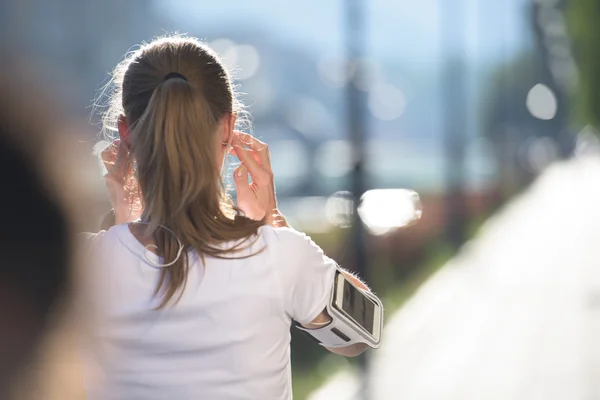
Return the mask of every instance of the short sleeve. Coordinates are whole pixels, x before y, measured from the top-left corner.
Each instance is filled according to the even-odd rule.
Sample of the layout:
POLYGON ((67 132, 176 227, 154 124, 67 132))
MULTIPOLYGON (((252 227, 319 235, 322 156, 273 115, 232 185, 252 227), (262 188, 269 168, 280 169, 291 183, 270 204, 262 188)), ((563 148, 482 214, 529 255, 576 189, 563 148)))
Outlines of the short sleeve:
POLYGON ((106 231, 101 231, 97 233, 81 233, 77 235, 78 245, 78 267, 81 270, 77 273, 79 290, 77 296, 77 307, 85 318, 90 318, 96 316, 102 302, 106 298, 105 283, 105 265, 106 259, 110 252, 106 247, 106 231))
POLYGON ((294 320, 302 324, 310 323, 325 309, 331 293, 337 264, 324 254, 323 250, 307 235, 289 228, 273 228, 273 238, 267 245, 275 258, 275 268, 281 284, 286 311, 294 320))

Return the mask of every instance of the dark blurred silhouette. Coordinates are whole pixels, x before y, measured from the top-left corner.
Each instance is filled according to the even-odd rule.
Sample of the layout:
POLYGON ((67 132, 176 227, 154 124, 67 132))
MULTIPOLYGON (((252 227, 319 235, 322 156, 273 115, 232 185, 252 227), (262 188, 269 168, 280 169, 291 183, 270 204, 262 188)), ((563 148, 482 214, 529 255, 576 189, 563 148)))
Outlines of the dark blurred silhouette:
MULTIPOLYGON (((42 388, 40 381, 53 379, 44 375, 41 359, 48 359, 48 339, 58 326, 63 326, 64 318, 71 280, 72 243, 70 239, 72 220, 67 211, 70 207, 58 190, 67 188, 64 184, 53 178, 51 163, 56 158, 48 154, 59 140, 55 113, 49 102, 42 101, 38 91, 27 91, 22 82, 0 82, 0 165, 4 176, 0 199, 0 251, 2 255, 0 265, 0 398, 26 398, 45 399, 54 398, 42 388)), ((60 372, 52 367, 52 374, 60 372)), ((4 76, 12 76, 5 71, 4 76)))

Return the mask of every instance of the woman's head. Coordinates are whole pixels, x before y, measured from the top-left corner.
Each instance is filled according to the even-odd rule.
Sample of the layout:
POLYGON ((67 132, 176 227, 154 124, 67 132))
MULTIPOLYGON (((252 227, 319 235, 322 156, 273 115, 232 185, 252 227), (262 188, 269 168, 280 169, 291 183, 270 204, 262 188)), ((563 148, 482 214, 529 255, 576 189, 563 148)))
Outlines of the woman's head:
MULTIPOLYGON (((107 117, 113 125, 117 126, 122 140, 131 147, 133 155, 142 171, 153 173, 165 171, 158 167, 150 171, 144 167, 154 161, 158 152, 176 152, 179 157, 170 157, 188 167, 182 169, 187 173, 181 180, 199 181, 192 175, 198 174, 206 177, 210 175, 206 167, 199 170, 191 168, 200 161, 207 167, 210 160, 215 168, 212 175, 218 176, 232 136, 236 118, 242 110, 241 103, 236 99, 229 74, 214 51, 196 39, 178 36, 160 38, 143 46, 133 53, 116 68, 114 78, 117 89, 107 117), (191 151, 181 152, 182 147, 191 151), (151 129, 155 135, 147 134, 151 129)), ((140 184, 150 190, 143 177, 139 176, 140 184)), ((174 187, 179 182, 170 182, 174 187)), ((156 176, 147 177, 154 181, 156 176)), ((180 191, 173 187, 175 192, 180 191)))
MULTIPOLYGON (((237 113, 241 111, 241 107, 235 96, 229 75, 215 52, 198 40, 178 36, 158 39, 149 44, 143 46, 121 65, 117 73, 122 76, 122 98, 123 118, 120 124, 120 134, 127 141, 135 142, 139 138, 129 137, 129 130, 133 131, 146 111, 154 111, 154 107, 148 108, 154 95, 155 103, 166 103, 167 108, 158 111, 182 113, 174 116, 170 119, 179 125, 166 127, 165 131, 181 128, 196 130, 197 134, 185 135, 189 144, 196 147, 211 144, 208 155, 216 160, 215 165, 221 165, 226 148, 223 144, 228 143, 231 137, 237 113)), ((166 136, 164 145, 168 145, 173 138, 166 136)), ((152 105, 160 109, 160 104, 152 105)))
MULTIPOLYGON (((177 249, 176 240, 161 225, 168 227, 180 238, 184 246, 194 248, 202 254, 218 255, 224 251, 215 242, 245 238, 253 234, 262 223, 237 216, 237 210, 225 193, 221 177, 221 167, 233 136, 234 123, 241 107, 235 96, 229 75, 214 51, 196 39, 175 36, 162 38, 142 46, 118 65, 113 77, 116 90, 104 122, 117 126, 122 143, 130 146, 131 156, 135 163, 135 177, 138 182, 144 209, 143 216, 149 223, 149 233, 153 235, 161 254, 165 259, 174 258, 177 249)), ((187 260, 169 267, 169 284, 164 288, 166 301, 185 284, 187 260)))

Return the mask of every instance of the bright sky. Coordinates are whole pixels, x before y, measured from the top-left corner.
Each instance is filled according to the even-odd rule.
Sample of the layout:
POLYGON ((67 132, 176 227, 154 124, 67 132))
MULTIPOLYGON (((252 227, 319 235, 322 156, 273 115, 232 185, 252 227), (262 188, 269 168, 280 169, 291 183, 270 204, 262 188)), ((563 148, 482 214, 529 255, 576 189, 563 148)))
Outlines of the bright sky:
MULTIPOLYGON (((263 29, 283 41, 294 42, 300 46, 317 46, 319 52, 340 52, 343 48, 344 0, 299 0, 295 1, 269 0, 224 0, 200 2, 196 0, 153 0, 158 12, 170 14, 183 28, 197 30, 204 25, 208 29, 223 28, 223 24, 234 24, 251 28, 263 29)), ((372 55, 383 58, 418 61, 423 58, 430 58, 439 52, 441 9, 442 1, 456 2, 461 0, 365 0, 367 17, 368 47, 372 55)), ((469 48, 481 58, 499 57, 505 52, 511 52, 524 44, 524 27, 527 19, 525 6, 529 0, 507 0, 499 1, 477 0, 462 0, 464 20, 456 19, 457 28, 465 27, 469 48)))

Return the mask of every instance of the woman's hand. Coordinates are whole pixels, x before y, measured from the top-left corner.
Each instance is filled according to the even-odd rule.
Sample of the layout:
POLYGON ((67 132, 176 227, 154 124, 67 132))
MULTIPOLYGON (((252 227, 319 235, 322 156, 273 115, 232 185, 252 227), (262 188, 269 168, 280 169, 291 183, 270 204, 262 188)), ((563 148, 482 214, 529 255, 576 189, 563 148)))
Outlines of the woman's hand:
POLYGON ((136 202, 137 197, 128 186, 131 166, 129 149, 125 146, 121 144, 120 140, 115 140, 101 153, 101 157, 108 172, 104 177, 106 186, 115 217, 115 225, 136 221, 141 215, 141 207, 138 200, 136 202))
POLYGON ((234 170, 234 180, 237 192, 238 207, 243 211, 248 218, 259 220, 266 217, 266 222, 271 225, 279 227, 288 225, 282 214, 278 211, 273 176, 270 159, 270 153, 267 145, 250 135, 240 132, 234 132, 231 152, 238 157, 242 164, 234 170), (249 184, 248 173, 253 180, 249 184))

